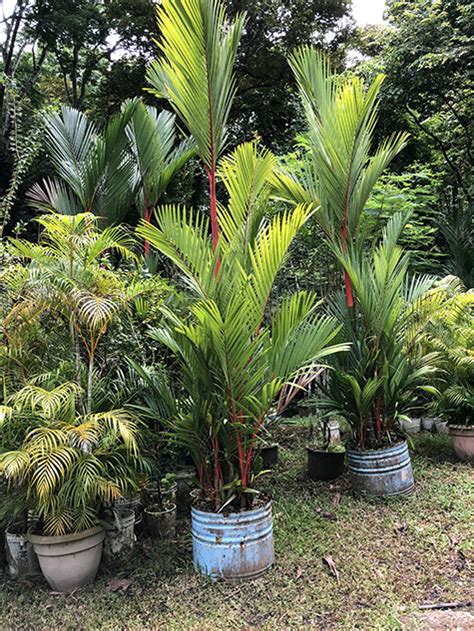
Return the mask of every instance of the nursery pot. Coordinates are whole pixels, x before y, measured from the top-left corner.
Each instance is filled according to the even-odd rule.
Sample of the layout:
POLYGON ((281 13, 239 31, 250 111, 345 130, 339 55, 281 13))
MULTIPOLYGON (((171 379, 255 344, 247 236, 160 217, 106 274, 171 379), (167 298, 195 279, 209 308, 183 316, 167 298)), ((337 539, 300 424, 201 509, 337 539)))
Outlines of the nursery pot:
MULTIPOLYGON (((164 502, 170 502, 176 504, 177 489, 178 489, 176 481, 174 482, 169 489, 161 490, 161 496, 164 502)), ((158 482, 151 482, 145 489, 146 494, 148 497, 150 503, 154 504, 158 502, 160 494, 158 490, 158 482)))
POLYGON ((104 557, 108 560, 113 560, 117 558, 123 558, 127 556, 132 552, 136 538, 135 536, 134 529, 136 519, 133 509, 115 509, 113 512, 113 523, 111 528, 107 529, 104 544, 104 557))
POLYGON ((401 423, 402 428, 405 432, 405 433, 410 435, 415 434, 420 432, 421 426, 421 418, 412 418, 414 419, 404 420, 401 423))
POLYGON ((192 521, 193 556, 195 568, 202 574, 208 576, 213 580, 251 579, 259 576, 271 567, 274 561, 274 550, 271 501, 264 506, 244 512, 227 514, 207 512, 200 510, 193 506, 191 511, 192 521))
POLYGON ((352 489, 356 494, 380 496, 392 496, 412 493, 414 486, 413 472, 407 442, 403 441, 392 446, 377 450, 358 451, 354 450, 347 450, 347 457, 349 476, 351 481, 352 489))
POLYGON ((470 462, 474 462, 474 427, 461 425, 449 425, 449 433, 452 438, 454 452, 457 458, 462 461, 470 462))
POLYGON ((441 434, 447 434, 449 433, 448 426, 447 422, 439 419, 435 420, 435 425, 436 433, 441 434))
POLYGON ((177 486, 176 501, 178 514, 188 515, 190 510, 191 502, 191 498, 190 493, 193 487, 193 482, 196 476, 196 472, 194 467, 187 467, 176 472, 175 477, 177 486))
POLYGON ((69 593, 93 580, 97 572, 101 558, 105 531, 98 526, 81 532, 62 536, 50 536, 30 535, 29 540, 33 543, 34 549, 38 557, 42 573, 52 589, 59 592, 69 593))
POLYGON ((424 431, 431 432, 433 431, 435 425, 436 419, 432 417, 424 417, 422 420, 422 428, 424 431))
POLYGON ((308 463, 308 475, 311 480, 332 480, 342 475, 344 468, 345 452, 332 452, 316 449, 311 447, 307 447, 308 463))
POLYGON ((5 548, 8 573, 11 578, 20 578, 34 574, 38 574, 41 572, 37 556, 25 533, 19 532, 21 528, 13 526, 5 531, 5 548))
POLYGON ((145 513, 146 527, 149 534, 154 538, 170 539, 174 537, 176 533, 176 522, 177 508, 175 504, 172 504, 168 509, 162 510, 158 505, 152 505, 145 509, 145 513))
POLYGON ((262 447, 260 451, 260 454, 262 458, 264 468, 270 468, 278 463, 278 444, 275 443, 271 445, 262 447))

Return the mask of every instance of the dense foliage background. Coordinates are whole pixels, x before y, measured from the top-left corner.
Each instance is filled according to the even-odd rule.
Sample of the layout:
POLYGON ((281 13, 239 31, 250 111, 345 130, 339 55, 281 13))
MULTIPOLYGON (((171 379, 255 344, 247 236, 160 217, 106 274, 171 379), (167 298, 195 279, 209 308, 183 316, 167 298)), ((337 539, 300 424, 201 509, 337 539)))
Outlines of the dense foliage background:
MULTIPOLYGON (((461 277, 468 287, 473 287, 472 134, 472 31, 474 4, 468 0, 388 0, 385 25, 357 28, 351 16, 351 2, 344 0, 281 1, 277 0, 226 0, 230 16, 244 10, 249 16, 237 57, 238 94, 232 110, 230 146, 257 136, 266 146, 294 163, 300 158, 295 139, 304 127, 287 56, 296 45, 309 41, 328 51, 337 69, 370 77, 381 71, 387 75, 381 93, 379 129, 381 137, 396 130, 408 130, 412 138, 370 200, 369 209, 376 217, 412 207, 416 212, 403 244, 415 252, 412 264, 420 271, 450 271, 461 277)), ((29 220, 36 212, 28 203, 27 190, 53 169, 44 146, 43 115, 57 111, 61 104, 68 104, 84 112, 95 122, 102 125, 121 105, 126 98, 140 96, 160 109, 168 106, 145 91, 145 69, 158 50, 153 40, 161 38, 155 19, 156 1, 144 0, 99 2, 95 0, 17 0, 14 11, 2 21, 0 33, 0 218, 3 234, 24 233, 34 240, 36 227, 29 220)), ((290 275, 295 286, 321 286, 321 270, 327 267, 314 228, 300 237, 290 275)), ((207 189, 200 166, 190 161, 167 192, 167 200, 201 205, 206 201, 207 189)), ((130 207, 128 221, 135 224, 137 215, 130 207)))

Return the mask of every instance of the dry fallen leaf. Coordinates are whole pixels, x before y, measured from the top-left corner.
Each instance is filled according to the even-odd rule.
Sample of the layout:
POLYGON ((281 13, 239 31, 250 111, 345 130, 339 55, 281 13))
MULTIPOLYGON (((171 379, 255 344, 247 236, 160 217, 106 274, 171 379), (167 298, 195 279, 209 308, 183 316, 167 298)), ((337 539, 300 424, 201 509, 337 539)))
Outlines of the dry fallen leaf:
POLYGON ((128 579, 112 579, 107 585, 107 591, 112 592, 122 591, 122 592, 126 591, 129 587, 131 583, 128 579))
POLYGON ((340 503, 341 499, 341 493, 337 492, 333 497, 332 501, 332 505, 333 507, 337 507, 340 503))
POLYGON ((331 572, 335 577, 338 583, 339 583, 339 571, 338 571, 334 561, 330 555, 323 557, 323 561, 328 565, 331 571, 331 572))
POLYGON ((302 570, 300 566, 298 566, 296 570, 295 580, 296 578, 296 580, 300 578, 302 574, 302 570))

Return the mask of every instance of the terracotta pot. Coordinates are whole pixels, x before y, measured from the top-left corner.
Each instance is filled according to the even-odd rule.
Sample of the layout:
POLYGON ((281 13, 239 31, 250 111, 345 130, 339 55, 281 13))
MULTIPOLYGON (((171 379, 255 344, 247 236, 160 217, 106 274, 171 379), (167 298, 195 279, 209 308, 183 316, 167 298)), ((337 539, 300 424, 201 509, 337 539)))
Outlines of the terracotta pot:
POLYGON ((454 453, 459 460, 469 462, 474 462, 474 426, 450 425, 449 428, 449 433, 452 438, 454 453))
POLYGON ((176 533, 176 518, 177 512, 176 505, 172 504, 167 510, 160 510, 159 507, 152 505, 145 509, 146 529, 153 538, 159 538, 166 539, 174 537, 176 533))
POLYGON ((98 526, 81 532, 62 536, 51 536, 29 535, 29 539, 33 544, 43 574, 52 589, 59 592, 69 593, 93 580, 97 572, 101 558, 105 531, 98 526))

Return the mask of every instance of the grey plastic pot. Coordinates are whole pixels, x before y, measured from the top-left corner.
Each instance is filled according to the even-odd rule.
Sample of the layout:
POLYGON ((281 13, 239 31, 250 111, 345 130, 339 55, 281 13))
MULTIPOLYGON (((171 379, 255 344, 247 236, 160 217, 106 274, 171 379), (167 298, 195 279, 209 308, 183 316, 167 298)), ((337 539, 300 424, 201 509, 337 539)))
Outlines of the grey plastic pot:
POLYGON ((447 434, 449 433, 447 421, 437 420, 436 419, 435 424, 436 433, 441 434, 447 434))
POLYGON ((426 432, 432 432, 435 426, 436 419, 432 417, 424 417, 422 420, 422 429, 426 432))
POLYGON ((401 426, 405 433, 410 435, 415 434, 420 432, 421 426, 421 418, 412 418, 414 419, 405 420, 401 421, 401 426))
MULTIPOLYGON (((164 502, 170 502, 176 505, 176 499, 178 487, 175 481, 169 488, 165 490, 161 489, 161 496, 164 502)), ((160 493, 159 493, 157 484, 156 482, 152 482, 146 487, 145 492, 149 499, 151 504, 157 503, 159 500, 160 493)))
POLYGON ((29 535, 29 539, 32 543, 38 558, 43 575, 53 590, 60 592, 69 593, 82 586, 92 581, 95 577, 100 563, 105 535, 104 529, 100 527, 95 527, 82 532, 61 536, 51 536, 29 535))
POLYGON ((108 529, 107 527, 103 551, 104 557, 108 560, 114 560, 118 558, 125 558, 130 555, 133 550, 136 539, 134 528, 136 519, 133 509, 115 509, 113 512, 113 522, 108 529))
POLYGON ((159 507, 152 505, 145 509, 145 518, 147 530, 151 537, 156 538, 166 539, 174 537, 176 533, 176 523, 177 509, 175 504, 172 504, 167 510, 160 510, 159 507))
POLYGON ((5 547, 8 573, 11 578, 21 578, 27 576, 41 573, 38 559, 32 544, 28 539, 26 533, 14 532, 15 528, 14 525, 11 529, 7 529, 5 536, 5 547))

